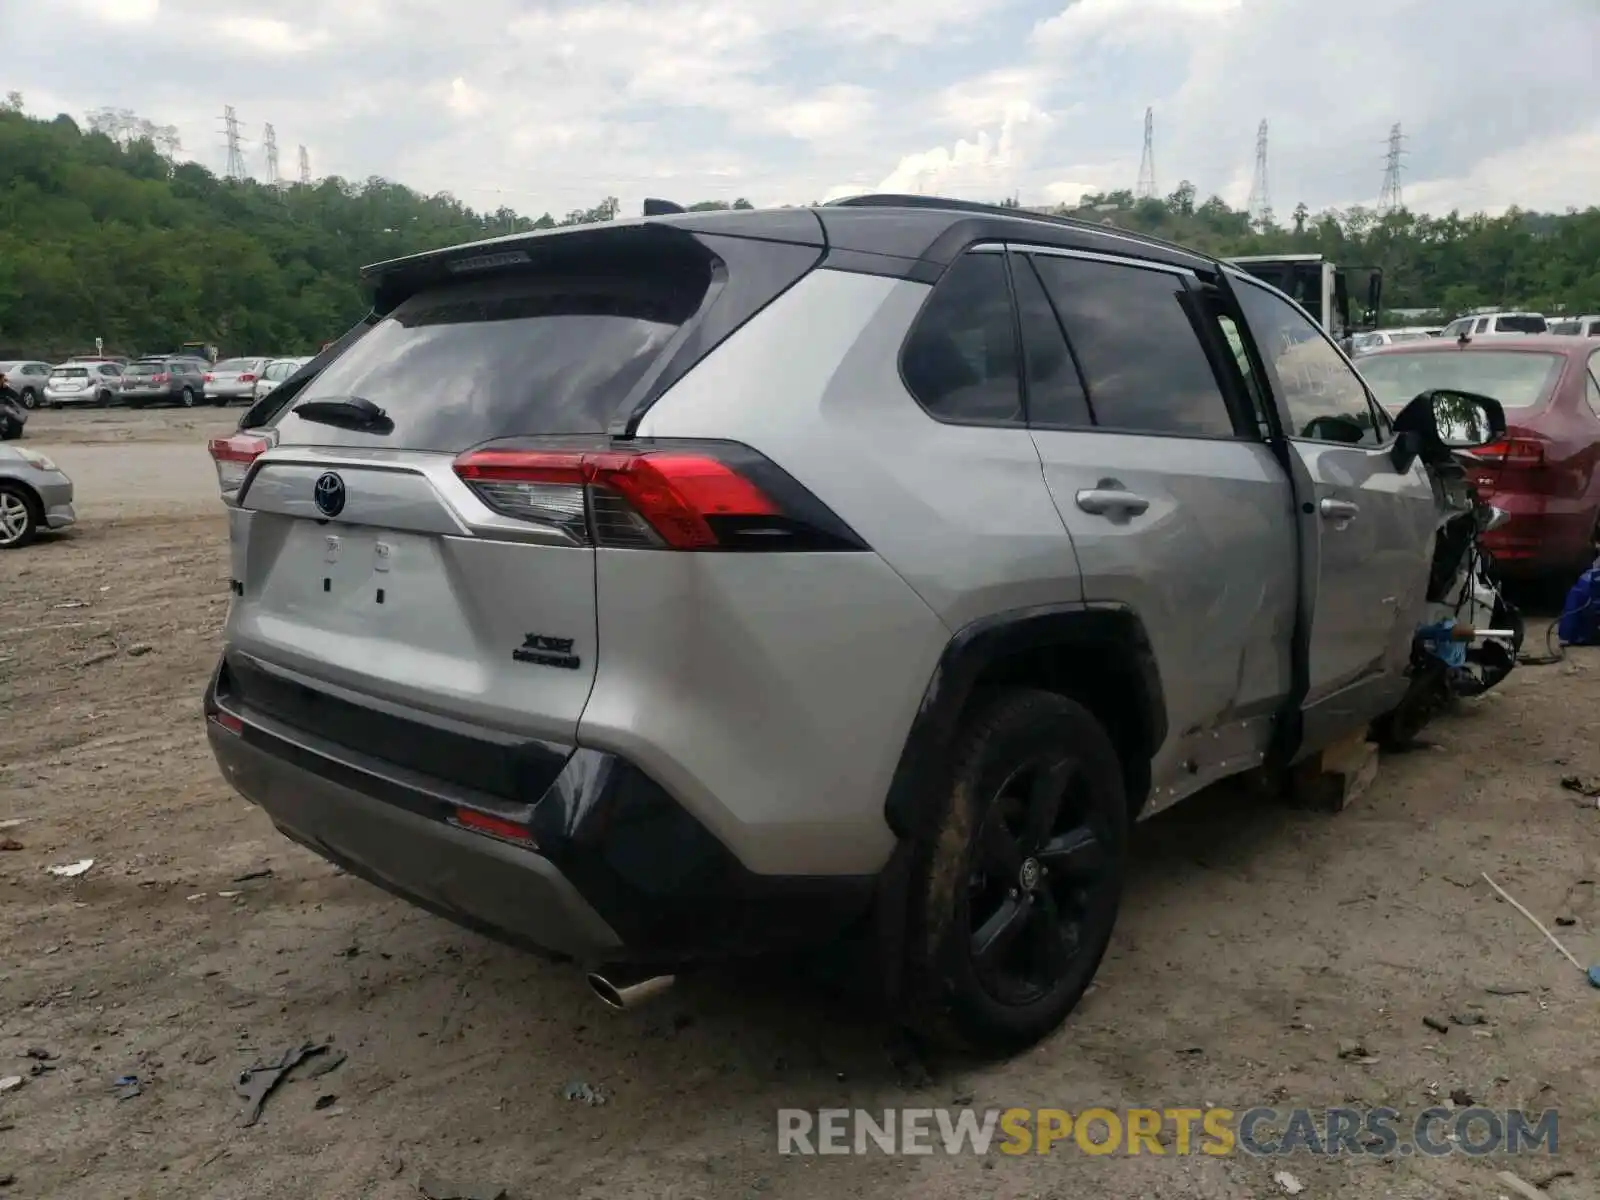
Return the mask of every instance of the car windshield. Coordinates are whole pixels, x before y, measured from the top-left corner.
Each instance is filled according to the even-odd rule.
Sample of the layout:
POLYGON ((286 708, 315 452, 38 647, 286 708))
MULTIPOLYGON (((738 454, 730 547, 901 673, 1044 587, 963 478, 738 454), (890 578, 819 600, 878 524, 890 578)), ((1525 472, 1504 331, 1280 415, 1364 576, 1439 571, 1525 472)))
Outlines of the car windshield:
POLYGON ((1386 352, 1362 359, 1360 370, 1385 408, 1396 412, 1422 391, 1443 388, 1474 392, 1497 400, 1507 409, 1530 409, 1543 405, 1560 374, 1563 356, 1545 352, 1461 350, 1457 352, 1419 351, 1411 352, 1386 352))

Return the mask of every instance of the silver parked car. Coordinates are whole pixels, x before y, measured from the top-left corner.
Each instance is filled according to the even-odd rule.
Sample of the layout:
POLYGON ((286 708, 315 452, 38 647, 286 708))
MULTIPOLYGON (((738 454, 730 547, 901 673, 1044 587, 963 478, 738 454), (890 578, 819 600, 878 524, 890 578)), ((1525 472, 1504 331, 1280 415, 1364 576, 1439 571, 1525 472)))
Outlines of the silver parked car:
POLYGON ((61 530, 76 522, 72 481, 49 457, 32 450, 10 445, 0 445, 0 549, 15 549, 31 543, 42 529, 61 530))
POLYGON ((309 357, 290 357, 270 360, 253 386, 252 400, 258 400, 268 395, 281 383, 286 380, 310 360, 309 357))
POLYGON ((218 362, 207 370, 204 377, 204 392, 206 399, 216 406, 223 406, 236 401, 249 401, 254 398, 256 385, 271 360, 264 357, 237 357, 218 362))
MULTIPOLYGON (((603 1000, 621 1006, 695 961, 855 941, 884 996, 933 1033, 990 1049, 1026 1045, 1059 1025, 1087 988, 1113 932, 1133 823, 1229 775, 1300 762, 1364 733, 1405 695, 1442 512, 1425 463, 1447 458, 1429 396, 1410 408, 1404 437, 1317 322, 1280 292, 1212 257, 1102 226, 922 197, 872 197, 812 208, 649 217, 432 252, 368 269, 376 311, 211 448, 231 525, 232 596, 221 657, 205 695, 209 741, 227 780, 289 836, 348 869, 467 925, 578 959, 603 1000)), ((1483 404, 1474 446, 1504 428, 1483 404)))
POLYGON ((115 361, 74 360, 53 367, 45 386, 44 399, 53 409, 74 404, 92 404, 104 408, 113 403, 119 395, 123 366, 115 361))
POLYGON ((34 360, 0 360, 0 374, 7 376, 11 388, 18 394, 19 401, 25 409, 35 409, 43 402, 45 387, 51 372, 50 364, 34 360))

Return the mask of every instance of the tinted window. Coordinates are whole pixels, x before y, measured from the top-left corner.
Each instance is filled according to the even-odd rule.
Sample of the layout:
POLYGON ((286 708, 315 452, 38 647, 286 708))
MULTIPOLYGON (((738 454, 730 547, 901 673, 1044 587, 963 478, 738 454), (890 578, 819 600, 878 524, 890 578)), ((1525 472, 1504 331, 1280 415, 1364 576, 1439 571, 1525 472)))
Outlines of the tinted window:
POLYGON ((1476 392, 1499 400, 1506 409, 1528 409, 1542 404, 1554 387, 1564 360, 1560 355, 1550 353, 1466 348, 1443 351, 1388 352, 1362 359, 1362 373, 1383 406, 1395 412, 1421 392, 1438 387, 1476 392))
POLYGON ((98 368, 99 374, 107 376, 117 376, 120 372, 119 367, 114 364, 105 364, 98 368))
MULTIPOLYGON (((284 442, 335 445, 370 445, 454 452, 490 439, 522 435, 600 433, 607 429, 627 396, 680 326, 694 313, 709 281, 709 269, 700 261, 695 279, 676 272, 654 275, 642 255, 637 266, 597 264, 591 273, 564 275, 527 273, 436 288, 410 297, 328 365, 296 395, 294 403, 353 396, 365 397, 384 409, 393 425, 387 433, 362 432, 301 420, 290 407, 275 423, 284 442)), ((298 364, 287 364, 278 379, 292 375, 298 364)))
POLYGON ((1280 297, 1254 286, 1241 284, 1237 289, 1240 304, 1262 356, 1273 365, 1288 413, 1289 434, 1296 438, 1376 445, 1380 439, 1376 418, 1360 378, 1315 324, 1280 297))
POLYGON ((83 379, 88 377, 89 373, 87 368, 77 367, 61 367, 55 372, 56 376, 64 378, 83 379))
POLYGON ((1506 333, 1523 333, 1534 334, 1546 332, 1547 324, 1544 317, 1521 315, 1495 317, 1495 327, 1497 332, 1506 333))
POLYGON ((939 419, 997 424, 1021 424, 1022 418, 1015 325, 1002 255, 994 253, 971 253, 958 260, 940 280, 918 318, 903 357, 903 373, 909 389, 928 412, 939 419))
POLYGON ((1027 258, 1016 255, 1012 261, 1015 290, 1023 339, 1029 422, 1033 425, 1060 427, 1080 427, 1092 424, 1085 392, 1059 323, 1034 269, 1027 258))
POLYGON ((1233 421, 1209 361, 1197 337, 1185 306, 1188 292, 1182 279, 1171 272, 1040 254, 1033 259, 1087 382, 1089 403, 1095 423, 1104 428, 1198 436, 1235 436, 1233 421))
POLYGON ((1555 335, 1577 335, 1580 331, 1580 323, 1576 321, 1560 321, 1549 324, 1547 329, 1548 333, 1555 335))

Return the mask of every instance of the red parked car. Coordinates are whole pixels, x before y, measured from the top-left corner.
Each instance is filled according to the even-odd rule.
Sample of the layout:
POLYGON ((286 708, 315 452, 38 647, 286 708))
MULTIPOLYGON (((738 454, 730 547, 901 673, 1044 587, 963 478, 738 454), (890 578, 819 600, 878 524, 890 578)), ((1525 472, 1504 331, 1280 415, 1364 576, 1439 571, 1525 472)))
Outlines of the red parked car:
POLYGON ((1356 363, 1385 408, 1394 413, 1419 392, 1432 388, 1455 388, 1494 397, 1506 408, 1507 437, 1470 455, 1481 465, 1471 478, 1486 501, 1510 514, 1510 520, 1484 538, 1504 575, 1525 578, 1557 573, 1572 576, 1594 562, 1600 542, 1600 349, 1592 341, 1558 336, 1496 337, 1473 340, 1439 339, 1375 350, 1356 363))

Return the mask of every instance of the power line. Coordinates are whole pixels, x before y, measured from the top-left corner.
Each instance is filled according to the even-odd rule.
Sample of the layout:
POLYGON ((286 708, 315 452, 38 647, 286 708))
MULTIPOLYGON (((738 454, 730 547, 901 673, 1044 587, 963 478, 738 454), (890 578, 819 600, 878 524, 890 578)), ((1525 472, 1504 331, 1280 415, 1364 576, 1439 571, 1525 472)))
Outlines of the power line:
POLYGON ((280 174, 279 154, 274 126, 268 122, 264 127, 263 142, 266 164, 266 174, 268 183, 275 186, 282 182, 280 174))
POLYGON ((1269 124, 1264 118, 1258 128, 1256 144, 1256 158, 1254 179, 1247 203, 1247 210, 1252 223, 1259 226, 1271 225, 1273 217, 1270 195, 1268 168, 1268 146, 1269 124))
POLYGON ((245 180, 248 175, 241 147, 241 137, 239 131, 239 123, 234 107, 225 105, 223 119, 227 152, 226 177, 237 181, 245 180))
POLYGON ((1404 137, 1401 124, 1397 123, 1392 126, 1389 136, 1384 178, 1377 207, 1380 214, 1385 215, 1400 211, 1404 208, 1401 182, 1404 137))
POLYGON ((1153 108, 1147 108, 1144 119, 1143 148, 1141 162, 1135 195, 1139 199, 1154 198, 1157 194, 1153 149, 1153 108))

